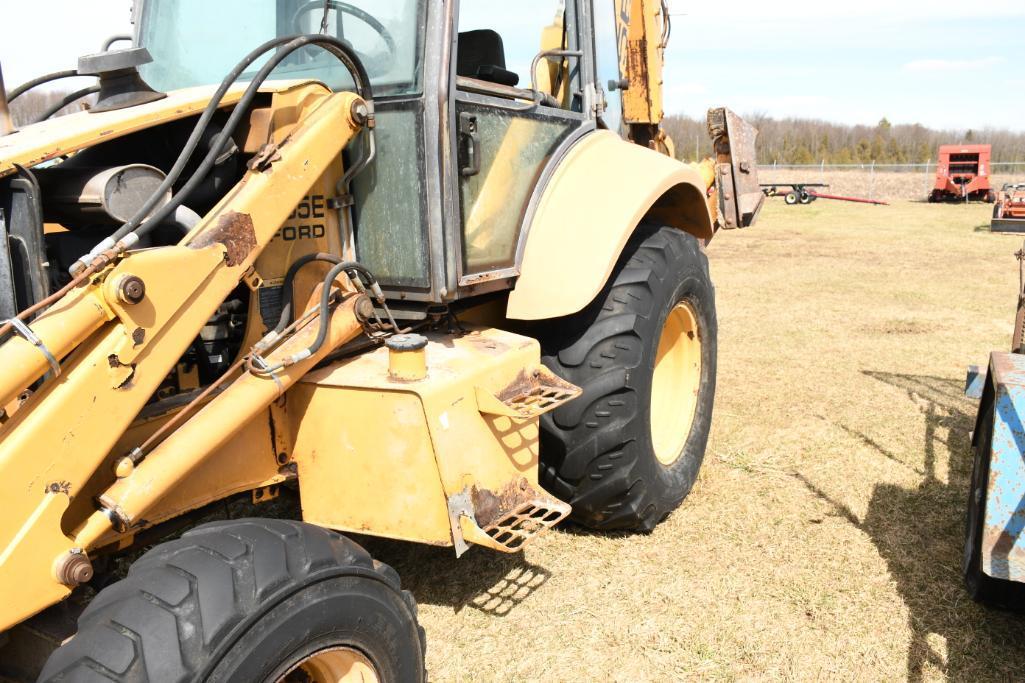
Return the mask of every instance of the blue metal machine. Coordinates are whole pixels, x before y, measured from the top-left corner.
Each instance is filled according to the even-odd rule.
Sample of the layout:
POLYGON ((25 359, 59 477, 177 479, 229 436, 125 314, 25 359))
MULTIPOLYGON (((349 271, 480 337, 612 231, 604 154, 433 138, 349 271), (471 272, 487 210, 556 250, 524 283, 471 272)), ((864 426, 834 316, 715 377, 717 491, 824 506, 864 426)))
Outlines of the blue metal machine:
POLYGON ((965 395, 981 400, 972 438, 974 460, 969 497, 963 567, 965 582, 970 594, 977 600, 1025 609, 1025 245, 1017 254, 1020 274, 1018 304, 1011 352, 992 352, 987 372, 974 367, 969 368, 965 395))
POLYGON ((993 352, 987 375, 969 373, 969 396, 981 389, 981 400, 972 441, 975 454, 968 508, 968 519, 963 569, 967 586, 973 597, 982 601, 1009 602, 1025 579, 1025 354, 993 352))

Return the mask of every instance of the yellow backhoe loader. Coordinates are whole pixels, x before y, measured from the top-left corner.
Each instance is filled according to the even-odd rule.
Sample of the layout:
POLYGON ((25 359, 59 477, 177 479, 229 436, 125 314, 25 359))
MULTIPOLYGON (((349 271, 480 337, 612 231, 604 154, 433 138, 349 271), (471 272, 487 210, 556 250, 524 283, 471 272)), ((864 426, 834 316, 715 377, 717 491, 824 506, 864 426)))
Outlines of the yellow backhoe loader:
POLYGON ((511 553, 568 517, 596 529, 650 530, 680 504, 695 482, 709 433, 716 373, 716 312, 704 247, 719 229, 749 226, 762 205, 753 157, 756 132, 725 108, 708 114, 717 157, 691 167, 676 160, 662 129, 661 82, 670 16, 657 0, 135 0, 130 47, 85 56, 72 68, 0 93, 0 626, 0 679, 57 681, 424 681, 424 637, 413 600, 395 574, 341 532, 451 547, 459 555, 473 545, 511 553), (25 91, 71 76, 96 79, 64 100, 93 96, 84 111, 14 127, 7 111, 25 91))

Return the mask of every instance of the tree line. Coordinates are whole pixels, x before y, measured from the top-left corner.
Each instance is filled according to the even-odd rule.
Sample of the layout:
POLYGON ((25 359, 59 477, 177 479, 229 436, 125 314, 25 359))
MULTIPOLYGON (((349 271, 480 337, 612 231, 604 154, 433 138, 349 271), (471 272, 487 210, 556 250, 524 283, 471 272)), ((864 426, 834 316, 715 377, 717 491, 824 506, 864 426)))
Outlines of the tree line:
MULTIPOLYGON (((759 130, 758 149, 758 162, 763 165, 782 164, 855 164, 859 163, 900 164, 923 163, 936 160, 939 145, 948 144, 991 144, 993 148, 992 162, 1010 162, 1025 161, 1025 134, 1002 129, 960 130, 934 130, 918 124, 891 124, 885 117, 875 126, 837 124, 819 120, 795 118, 777 119, 765 115, 757 114, 744 117, 759 130)), ((678 157, 687 161, 705 158, 712 153, 705 121, 676 115, 665 118, 664 127, 675 143, 678 157)))
MULTIPOLYGON (((10 109, 12 120, 16 126, 23 126, 36 121, 54 108, 72 91, 68 90, 36 88, 27 92, 10 104, 10 109)), ((72 103, 59 110, 55 115, 61 115, 81 110, 90 103, 95 101, 95 96, 89 96, 72 103)))

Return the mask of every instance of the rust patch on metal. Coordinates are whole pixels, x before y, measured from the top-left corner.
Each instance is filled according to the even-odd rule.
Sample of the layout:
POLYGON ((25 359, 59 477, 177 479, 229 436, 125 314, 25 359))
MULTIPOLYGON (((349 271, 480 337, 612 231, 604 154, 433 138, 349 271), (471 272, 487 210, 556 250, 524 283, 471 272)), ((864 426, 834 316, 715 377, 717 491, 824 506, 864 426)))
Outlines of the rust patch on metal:
POLYGON ((44 492, 47 494, 64 494, 70 496, 71 486, 71 482, 67 481, 57 481, 46 484, 44 492))
POLYGON ((478 525, 483 528, 488 527, 503 516, 510 510, 515 508, 525 499, 532 498, 533 492, 524 478, 520 483, 510 482, 500 491, 496 493, 476 486, 472 487, 470 493, 475 518, 478 525))
POLYGON ((522 369, 510 384, 494 396, 509 409, 516 412, 523 419, 535 418, 579 396, 583 392, 580 388, 564 380, 542 367, 531 369, 522 369))
POLYGON ((138 346, 142 344, 145 339, 145 330, 142 328, 136 328, 132 334, 132 338, 134 346, 138 346))
POLYGON ((205 231, 196 238, 189 246, 195 249, 200 249, 216 244, 222 244, 226 250, 225 257, 228 267, 234 267, 242 264, 257 245, 254 226, 251 215, 232 211, 224 214, 219 219, 216 227, 205 231))
POLYGON ((255 156, 248 162, 247 167, 250 171, 257 172, 262 172, 270 169, 273 163, 281 160, 280 148, 276 144, 270 143, 263 146, 255 156))
POLYGON ((518 552, 530 539, 561 522, 571 511, 570 506, 554 499, 533 487, 527 479, 522 477, 507 483, 499 492, 473 486, 468 492, 473 509, 473 516, 477 525, 495 544, 494 548, 505 552, 518 552))
MULTIPOLYGON (((631 80, 636 83, 642 83, 647 84, 650 80, 648 58, 648 42, 646 37, 641 39, 629 41, 628 48, 628 69, 627 73, 631 75, 631 80)), ((645 93, 645 106, 649 112, 652 107, 652 101, 651 97, 652 89, 649 87, 644 89, 645 93)))
POLYGON ((529 394, 533 391, 537 384, 537 378, 541 375, 537 370, 531 372, 522 368, 514 380, 497 394, 497 398, 504 402, 529 394))

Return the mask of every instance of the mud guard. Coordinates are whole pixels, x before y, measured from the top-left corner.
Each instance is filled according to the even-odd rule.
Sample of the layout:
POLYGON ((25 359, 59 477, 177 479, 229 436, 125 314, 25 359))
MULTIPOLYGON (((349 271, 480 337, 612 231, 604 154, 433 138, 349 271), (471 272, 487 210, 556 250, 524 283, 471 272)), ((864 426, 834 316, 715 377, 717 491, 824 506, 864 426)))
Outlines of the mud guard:
POLYGON ((610 131, 598 131, 583 138, 569 153, 544 190, 533 220, 527 228, 519 279, 509 298, 507 316, 512 319, 536 320, 560 317, 580 311, 600 292, 636 226, 648 215, 664 224, 676 227, 706 241, 711 239, 716 229, 706 199, 706 184, 697 170, 656 152, 625 141, 610 131))

